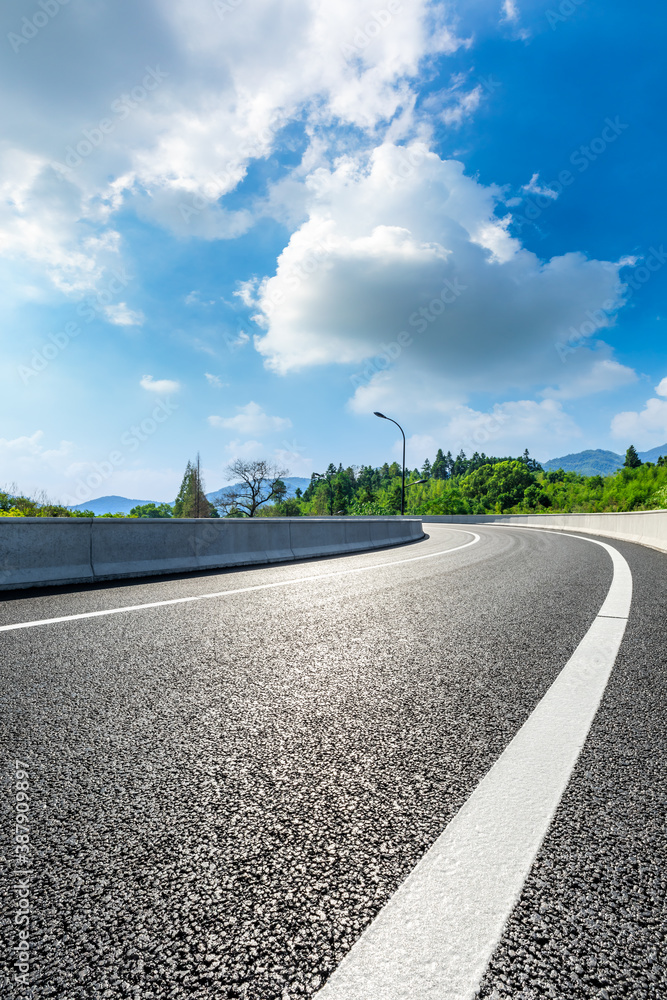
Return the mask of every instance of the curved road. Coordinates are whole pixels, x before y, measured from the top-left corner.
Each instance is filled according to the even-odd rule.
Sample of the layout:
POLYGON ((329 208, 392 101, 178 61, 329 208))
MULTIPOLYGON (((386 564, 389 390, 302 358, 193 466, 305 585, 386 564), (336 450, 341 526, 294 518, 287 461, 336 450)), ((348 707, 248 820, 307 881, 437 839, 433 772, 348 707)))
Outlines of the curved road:
MULTIPOLYGON (((500 758, 578 648, 606 600, 614 570, 608 551, 586 539, 511 527, 428 525, 429 539, 391 550, 279 566, 13 595, 0 604, 1 687, 5 753, 3 809, 3 997, 128 998, 231 998, 291 1000, 316 994, 500 758), (27 766, 30 805, 29 866, 13 858, 16 760, 27 766), (29 898, 31 988, 15 981, 16 914, 29 898)), ((648 549, 606 539, 631 567, 634 595, 625 638, 578 762, 479 986, 479 998, 600 997, 663 998, 667 995, 665 885, 665 666, 666 556, 648 549)), ((371 979, 361 1000, 385 1000, 371 979)))

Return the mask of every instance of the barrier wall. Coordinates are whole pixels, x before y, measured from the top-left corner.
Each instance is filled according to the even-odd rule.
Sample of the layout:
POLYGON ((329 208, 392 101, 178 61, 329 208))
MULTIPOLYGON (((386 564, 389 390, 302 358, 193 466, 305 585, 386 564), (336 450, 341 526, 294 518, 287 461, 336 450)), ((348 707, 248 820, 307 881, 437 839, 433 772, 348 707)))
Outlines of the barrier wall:
POLYGON ((381 548, 413 541, 423 537, 421 519, 393 517, 379 518, 342 517, 320 518, 186 519, 114 518, 18 518, 0 518, 0 590, 195 571, 229 567, 279 562, 381 548))
POLYGON ((641 544, 667 552, 667 510, 639 511, 620 513, 508 515, 457 515, 421 516, 422 523, 473 523, 505 524, 546 528, 563 531, 574 531, 620 539, 641 544))

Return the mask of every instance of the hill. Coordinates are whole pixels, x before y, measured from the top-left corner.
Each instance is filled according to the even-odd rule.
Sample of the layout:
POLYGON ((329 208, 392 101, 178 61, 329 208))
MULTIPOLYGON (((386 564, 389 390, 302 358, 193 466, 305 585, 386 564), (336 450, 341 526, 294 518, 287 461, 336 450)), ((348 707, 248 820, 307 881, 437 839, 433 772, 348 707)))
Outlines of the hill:
MULTIPOLYGON (((598 475, 605 476, 612 475, 623 466, 625 456, 607 450, 596 449, 570 454, 541 463, 545 471, 560 469, 576 472, 581 475, 588 476, 598 475)), ((646 452, 640 452, 639 457, 644 462, 649 461, 655 463, 660 455, 667 455, 667 443, 663 445, 646 452)))
MULTIPOLYGON (((115 495, 98 498, 70 507, 71 510, 77 511, 90 510, 98 516, 107 513, 120 513, 129 514, 133 507, 153 502, 158 504, 166 501, 132 499, 115 495)), ((286 477, 284 481, 287 488, 287 497, 293 497, 298 487, 304 492, 311 480, 301 477, 286 477)), ((242 490, 242 484, 234 484, 206 494, 207 498, 211 501, 225 493, 235 489, 242 490)))
POLYGON ((153 502, 160 503, 163 501, 158 501, 131 499, 125 497, 114 495, 97 498, 71 507, 71 510, 77 511, 90 510, 98 516, 107 513, 120 513, 129 514, 131 509, 135 506, 153 502))
POLYGON ((586 476, 600 475, 605 476, 612 475, 623 465, 624 457, 613 452, 599 449, 570 454, 541 463, 545 471, 560 469, 567 471, 573 471, 586 476))

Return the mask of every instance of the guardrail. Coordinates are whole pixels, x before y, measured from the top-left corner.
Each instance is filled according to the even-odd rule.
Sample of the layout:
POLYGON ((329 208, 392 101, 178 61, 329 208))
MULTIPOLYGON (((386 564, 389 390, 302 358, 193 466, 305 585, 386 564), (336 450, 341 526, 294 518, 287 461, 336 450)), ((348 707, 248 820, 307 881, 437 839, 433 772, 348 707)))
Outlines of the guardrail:
POLYGON ((0 518, 0 590, 199 571, 230 567, 281 562, 381 548, 413 541, 424 536, 420 518, 369 517, 198 519, 102 518, 18 518, 0 518))
POLYGON ((563 531, 569 530, 609 537, 634 542, 667 552, 667 509, 654 511, 635 511, 631 512, 590 514, 584 513, 568 514, 502 515, 424 515, 421 519, 423 523, 473 523, 510 524, 546 528, 563 531))

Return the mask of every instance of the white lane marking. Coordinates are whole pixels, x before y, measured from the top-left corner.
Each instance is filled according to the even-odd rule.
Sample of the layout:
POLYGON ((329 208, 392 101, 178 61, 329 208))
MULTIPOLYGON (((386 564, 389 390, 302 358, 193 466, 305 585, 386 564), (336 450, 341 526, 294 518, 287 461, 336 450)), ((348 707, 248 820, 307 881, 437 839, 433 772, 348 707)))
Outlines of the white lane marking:
POLYGON ((317 1000, 467 1000, 473 999, 554 815, 591 726, 624 635, 632 594, 632 577, 626 561, 618 551, 607 544, 586 538, 606 549, 613 561, 613 580, 605 602, 581 643, 537 707, 452 821, 351 950, 325 986, 317 994, 317 1000), (613 610, 614 618, 602 616, 613 610))
MULTIPOLYGON (((480 536, 474 532, 460 529, 450 529, 461 533, 472 535, 472 540, 455 547, 428 554, 380 563, 351 568, 335 572, 320 574, 217 592, 131 606, 100 610, 47 619, 30 621, 0 626, 1 632, 103 616, 210 599, 292 585, 335 577, 418 561, 456 552, 475 544, 481 540, 480 536)), ((350 555, 358 555, 363 553, 350 553, 350 555)))

